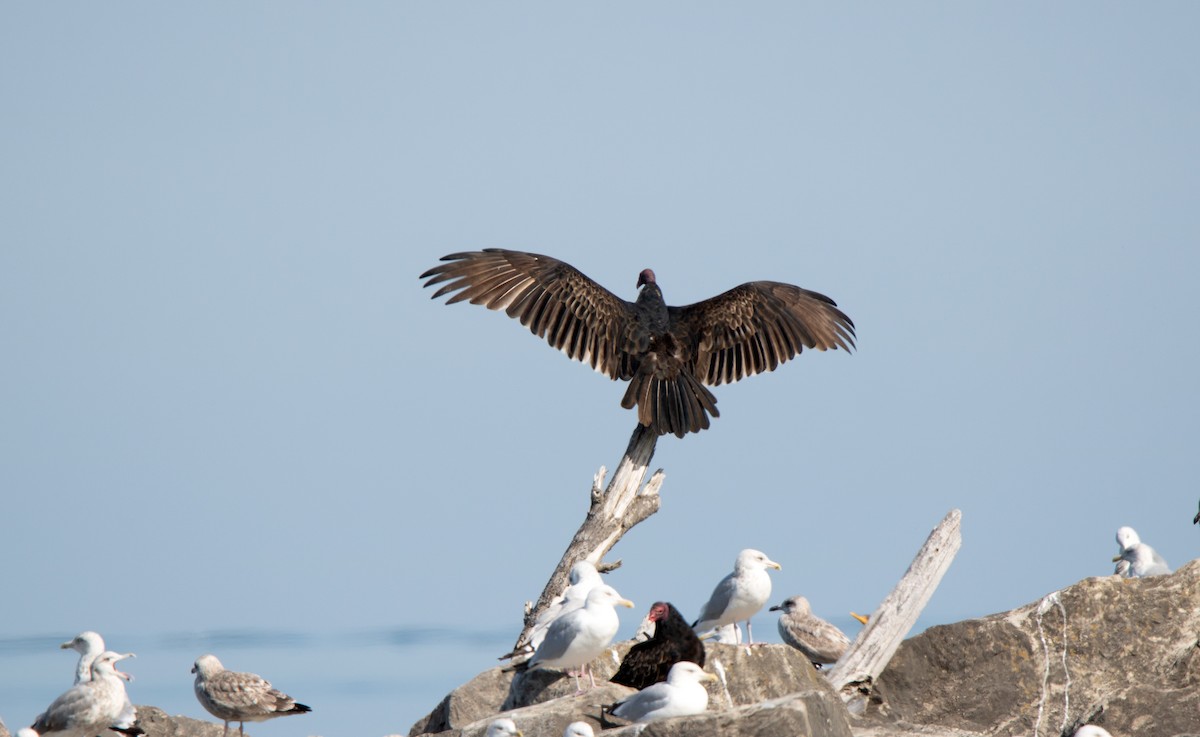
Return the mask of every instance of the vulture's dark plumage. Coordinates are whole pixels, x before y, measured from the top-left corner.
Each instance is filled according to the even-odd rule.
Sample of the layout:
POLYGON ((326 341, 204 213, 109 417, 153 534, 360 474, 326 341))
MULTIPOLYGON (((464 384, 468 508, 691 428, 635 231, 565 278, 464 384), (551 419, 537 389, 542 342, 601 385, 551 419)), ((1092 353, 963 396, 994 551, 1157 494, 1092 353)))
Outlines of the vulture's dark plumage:
POLYGON ((641 289, 635 302, 622 300, 567 263, 543 255, 499 249, 445 255, 443 263, 421 274, 426 286, 440 285, 432 298, 450 295, 447 304, 466 301, 506 312, 556 348, 612 378, 630 381, 621 406, 638 409, 638 422, 660 435, 672 433, 680 437, 709 427, 709 415, 719 416, 714 395, 706 388, 772 370, 806 349, 854 348, 854 324, 829 297, 791 285, 767 281, 748 282, 715 297, 684 307, 667 306, 651 269, 642 270, 636 285, 641 289))
POLYGON ((705 652, 703 644, 675 607, 667 602, 657 602, 651 606, 649 617, 655 624, 655 631, 652 638, 633 646, 623 660, 618 671, 610 680, 614 682, 641 690, 655 683, 665 681, 672 665, 681 661, 691 661, 703 667, 705 660, 705 652))

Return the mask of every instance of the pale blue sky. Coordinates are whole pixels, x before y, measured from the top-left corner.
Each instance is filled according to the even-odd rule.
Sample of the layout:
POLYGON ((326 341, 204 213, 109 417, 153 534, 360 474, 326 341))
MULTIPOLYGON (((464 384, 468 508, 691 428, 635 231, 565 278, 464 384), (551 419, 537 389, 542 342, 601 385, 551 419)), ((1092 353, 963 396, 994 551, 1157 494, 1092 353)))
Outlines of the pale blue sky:
MULTIPOLYGON (((654 268, 669 303, 688 304, 754 278, 787 281, 831 295, 858 324, 859 352, 807 353, 775 373, 716 390, 721 416, 705 434, 661 440, 654 464, 666 470, 662 509, 613 551, 626 565, 609 579, 638 609, 623 619, 623 637, 653 600, 670 599, 690 618, 743 547, 758 547, 782 564, 776 598, 802 592, 827 617, 871 609, 896 581, 932 526, 952 507, 963 509, 964 548, 925 613, 928 624, 1011 609, 1087 576, 1110 573, 1116 527, 1131 524, 1176 567, 1195 555, 1197 483, 1200 231, 1200 6, 1073 2, 855 5, 682 3, 524 4, 397 3, 5 4, 0 10, 0 345, 0 480, 8 554, 0 564, 8 604, 0 637, 70 636, 78 632, 337 631, 426 625, 518 631, 522 601, 535 597, 585 512, 592 473, 617 462, 636 419, 618 405, 624 388, 568 360, 498 313, 432 302, 416 276, 447 253, 498 245, 562 257, 627 300, 641 268, 654 268)), ((496 662, 484 649, 431 691, 439 693, 496 662)), ((338 718, 315 715, 303 729, 333 735, 338 718)), ((777 641, 772 615, 761 614, 755 634, 777 641)), ((402 713, 394 727, 404 731, 421 713, 402 713)))

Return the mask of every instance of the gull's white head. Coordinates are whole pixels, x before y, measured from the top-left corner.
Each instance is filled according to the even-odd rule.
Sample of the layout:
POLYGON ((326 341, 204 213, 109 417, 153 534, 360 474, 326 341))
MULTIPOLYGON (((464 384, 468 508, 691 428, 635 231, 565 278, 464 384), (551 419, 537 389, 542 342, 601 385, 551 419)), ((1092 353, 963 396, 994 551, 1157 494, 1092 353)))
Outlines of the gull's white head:
POLYGON ((571 585, 576 585, 582 583, 597 583, 601 581, 601 577, 595 565, 586 560, 581 560, 573 565, 569 574, 569 581, 571 585))
POLYGON ((740 552, 735 563, 735 570, 739 571, 754 570, 764 570, 768 568, 773 568, 777 570, 781 570, 781 565, 769 559, 763 552, 752 549, 745 549, 740 552))
POLYGON ((717 681, 717 676, 706 672, 697 664, 689 661, 680 661, 671 666, 667 678, 667 683, 675 686, 693 683, 700 683, 706 681, 717 681))
POLYGON ((522 737, 523 733, 517 728, 514 722, 511 718, 500 718, 491 722, 488 727, 486 733, 486 737, 522 737))
POLYGON ((206 654, 199 657, 195 662, 191 672, 197 674, 199 678, 207 678, 218 673, 222 672, 224 668, 219 660, 213 654, 206 654))
POLYGON ((608 585, 600 585, 590 591, 587 598, 587 604, 591 606, 598 605, 622 606, 631 608, 635 606, 632 602, 621 597, 619 593, 612 587, 608 585))
POLYGON ((1084 725, 1075 731, 1073 737, 1113 737, 1108 731, 1101 727, 1094 725, 1084 725))
POLYGON ((96 658, 91 665, 92 675, 92 680, 97 680, 110 676, 114 676, 126 680, 132 680, 131 676, 117 670, 115 665, 118 661, 136 656, 132 653, 118 653, 111 651, 105 651, 96 658))
POLYGON ((93 631, 86 631, 79 634, 71 640, 65 642, 60 645, 60 649, 72 649, 82 654, 86 654, 90 653, 94 655, 105 651, 105 644, 103 638, 97 633, 93 631))
POLYGON ((1122 526, 1116 532, 1116 540, 1123 551, 1126 549, 1141 542, 1139 536, 1132 527, 1122 526))
POLYGON ((580 721, 569 723, 563 733, 563 737, 594 737, 594 732, 592 726, 586 722, 580 721))

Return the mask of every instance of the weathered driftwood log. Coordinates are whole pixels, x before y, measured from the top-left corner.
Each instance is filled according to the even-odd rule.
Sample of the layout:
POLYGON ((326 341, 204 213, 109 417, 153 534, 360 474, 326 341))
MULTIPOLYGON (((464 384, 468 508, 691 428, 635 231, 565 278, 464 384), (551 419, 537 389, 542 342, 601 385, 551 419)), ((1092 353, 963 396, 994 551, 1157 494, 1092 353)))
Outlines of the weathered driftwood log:
POLYGON ((851 711, 861 710, 871 685, 884 669, 905 637, 911 629, 961 547, 961 510, 953 509, 932 531, 902 579, 871 616, 868 623, 845 654, 827 674, 832 686, 841 693, 851 711))
POLYGON ((603 571, 617 568, 621 563, 601 565, 603 557, 627 531, 656 512, 660 505, 659 489, 665 477, 660 468, 643 487, 643 482, 656 445, 658 435, 639 424, 635 428, 626 451, 606 489, 602 488, 607 470, 602 466, 594 477, 587 516, 571 541, 546 585, 536 604, 526 606, 523 629, 513 650, 523 649, 538 615, 565 589, 571 565, 585 558, 603 571))

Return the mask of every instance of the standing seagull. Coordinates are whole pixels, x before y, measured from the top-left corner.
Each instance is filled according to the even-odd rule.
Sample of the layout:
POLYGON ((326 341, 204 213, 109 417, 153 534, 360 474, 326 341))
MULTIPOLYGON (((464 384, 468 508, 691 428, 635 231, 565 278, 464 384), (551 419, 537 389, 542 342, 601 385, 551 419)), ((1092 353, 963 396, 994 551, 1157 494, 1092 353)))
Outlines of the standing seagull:
MULTIPOLYGON (((74 684, 78 684, 92 680, 92 666, 98 656, 106 650, 103 638, 95 631, 86 631, 79 634, 74 638, 60 645, 60 649, 73 649, 81 654, 76 668, 74 684)), ((118 731, 127 733, 134 729, 136 718, 136 711, 122 685, 121 691, 124 696, 124 704, 122 712, 112 726, 118 731)), ((118 671, 117 675, 129 681, 129 676, 118 671)), ((126 657, 135 657, 132 653, 124 655, 126 657)))
POLYGON ((583 606, 590 591, 603 583, 601 575, 595 565, 585 559, 575 563, 570 569, 568 586, 561 595, 551 602, 539 616, 531 630, 526 644, 500 657, 501 661, 524 654, 531 654, 540 646, 551 623, 560 616, 583 606))
POLYGON ((113 727, 120 720, 128 700, 123 682, 128 676, 116 670, 115 663, 132 655, 105 651, 97 656, 92 663, 90 680, 73 686, 57 698, 35 721, 29 729, 41 736, 58 735, 65 737, 93 737, 113 727))
POLYGON ((654 625, 654 633, 650 639, 633 645, 610 680, 615 683, 632 687, 640 690, 666 679, 670 670, 676 662, 689 661, 704 666, 705 652, 703 644, 675 607, 668 602, 657 602, 651 606, 648 618, 654 625))
POLYGON ((635 302, 624 301, 565 262, 544 255, 499 249, 486 250, 451 254, 440 259, 445 262, 421 274, 426 287, 441 284, 433 299, 449 294, 448 304, 464 301, 504 311, 571 358, 588 364, 611 379, 630 381, 621 403, 625 409, 638 408, 638 422, 659 435, 671 433, 679 437, 710 427, 709 416, 719 417, 714 396, 707 388, 772 370, 807 349, 853 349, 854 324, 829 297, 793 285, 768 281, 748 282, 715 297, 684 307, 667 306, 652 270, 644 269, 636 280, 639 293, 635 302))
MULTIPOLYGON (((595 686, 594 678, 587 665, 607 648, 619 628, 619 621, 614 606, 634 607, 633 603, 623 598, 610 586, 603 584, 592 589, 588 595, 584 606, 560 616, 552 622, 542 643, 529 661, 517 667, 522 670, 543 667, 561 668, 571 671, 587 672, 591 687, 595 686)), ((578 696, 583 691, 579 679, 579 673, 574 673, 578 696)))
POLYGON ((783 611, 778 621, 778 631, 785 643, 800 651, 819 669, 821 665, 835 663, 845 652, 850 644, 849 638, 834 625, 814 615, 807 599, 802 596, 794 596, 787 599, 780 605, 772 606, 769 611, 783 611))
POLYGON ((772 585, 767 568, 781 569, 781 565, 770 560, 763 552, 752 549, 745 549, 738 555, 733 572, 725 577, 716 587, 707 603, 703 607, 700 616, 692 625, 694 632, 701 633, 730 624, 745 621, 748 644, 753 644, 750 618, 761 609, 770 597, 772 585))
POLYGON ((74 682, 76 684, 91 680, 91 667, 96 658, 105 651, 105 644, 103 639, 98 633, 91 631, 86 631, 79 634, 72 639, 61 644, 60 649, 72 649, 81 654, 76 667, 74 682))
POLYGON ((239 733, 244 735, 244 721, 263 721, 276 717, 310 712, 312 708, 297 702, 291 697, 272 687, 270 683, 256 674, 227 671, 214 655, 207 654, 197 658, 191 672, 196 674, 194 688, 197 698, 203 707, 214 716, 223 720, 225 729, 223 734, 227 737, 230 721, 239 721, 239 733))

